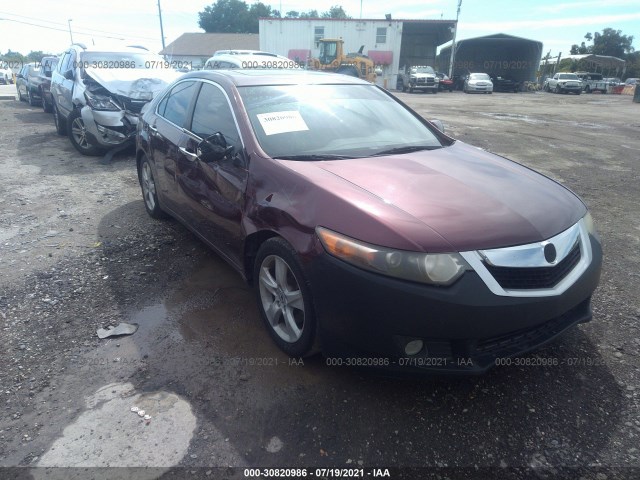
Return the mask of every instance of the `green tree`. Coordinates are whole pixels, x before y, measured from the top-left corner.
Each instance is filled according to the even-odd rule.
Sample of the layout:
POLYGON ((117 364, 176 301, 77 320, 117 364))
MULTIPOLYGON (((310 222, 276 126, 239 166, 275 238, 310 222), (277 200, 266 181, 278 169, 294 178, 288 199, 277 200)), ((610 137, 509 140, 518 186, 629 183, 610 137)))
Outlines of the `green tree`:
POLYGON ((631 53, 635 50, 632 45, 634 37, 632 36, 623 35, 621 30, 615 30, 611 28, 605 28, 602 33, 596 32, 593 35, 593 46, 590 52, 597 55, 603 55, 614 56, 620 58, 624 58, 625 54, 631 53))
POLYGON ((293 10, 285 13, 285 18, 299 18, 300 16, 300 12, 293 10))
POLYGON ((205 7, 203 11, 198 13, 199 19, 198 25, 208 33, 251 33, 246 30, 248 17, 248 7, 245 1, 237 0, 218 0, 213 4, 205 7))
POLYGON ((314 10, 309 10, 308 12, 304 12, 300 13, 299 18, 319 18, 320 16, 317 10, 313 9, 314 10))
POLYGON ((52 56, 54 55, 49 53, 45 53, 42 51, 31 51, 28 55, 27 53, 26 60, 29 62, 38 62, 45 56, 52 56))
POLYGON ((327 11, 322 14, 322 18, 343 19, 347 19, 351 18, 351 17, 347 15, 342 6, 333 6, 327 11))

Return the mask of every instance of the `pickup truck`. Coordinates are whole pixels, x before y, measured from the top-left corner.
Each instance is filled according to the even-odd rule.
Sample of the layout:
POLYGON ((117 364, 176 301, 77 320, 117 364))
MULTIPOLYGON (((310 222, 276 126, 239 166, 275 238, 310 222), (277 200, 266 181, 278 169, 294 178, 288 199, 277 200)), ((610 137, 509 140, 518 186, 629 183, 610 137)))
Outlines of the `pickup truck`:
POLYGON ((543 86, 543 90, 547 92, 562 93, 567 93, 572 92, 578 95, 580 95, 582 91, 582 82, 575 73, 563 72, 559 72, 552 77, 546 79, 543 86))
POLYGON ((430 66, 414 66, 404 68, 399 75, 397 87, 400 90, 404 92, 408 89, 411 94, 415 90, 430 91, 437 94, 439 87, 439 80, 434 69, 430 66))
POLYGON ((585 93, 591 93, 595 91, 599 91, 603 93, 607 93, 607 83, 604 79, 602 75, 597 73, 581 72, 575 72, 582 82, 582 88, 585 93))

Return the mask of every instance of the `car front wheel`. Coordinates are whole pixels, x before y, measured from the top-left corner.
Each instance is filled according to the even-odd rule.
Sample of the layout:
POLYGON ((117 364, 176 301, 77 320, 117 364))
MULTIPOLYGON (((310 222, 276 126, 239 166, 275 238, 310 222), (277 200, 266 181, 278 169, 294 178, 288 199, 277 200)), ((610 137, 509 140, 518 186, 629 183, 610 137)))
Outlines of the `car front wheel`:
POLYGON ((293 247, 280 237, 275 237, 264 242, 258 251, 254 267, 254 276, 259 309, 263 320, 271 337, 280 349, 292 357, 300 357, 315 353, 314 345, 316 338, 316 323, 310 289, 298 260, 298 256, 293 247))
POLYGON ((102 150, 97 146, 92 143, 89 136, 85 125, 79 110, 75 109, 71 113, 68 119, 67 129, 69 138, 72 144, 81 154, 89 156, 95 156, 100 155, 102 150))

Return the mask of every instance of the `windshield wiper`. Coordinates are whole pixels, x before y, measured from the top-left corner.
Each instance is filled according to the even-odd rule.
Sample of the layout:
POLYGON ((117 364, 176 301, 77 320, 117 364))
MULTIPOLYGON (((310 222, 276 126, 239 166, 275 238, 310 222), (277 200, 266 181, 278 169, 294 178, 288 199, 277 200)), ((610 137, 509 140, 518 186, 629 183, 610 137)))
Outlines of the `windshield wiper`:
POLYGON ((441 146, 425 145, 414 145, 412 146, 408 146, 398 147, 386 150, 381 151, 371 155, 372 156, 379 156, 408 153, 425 150, 433 150, 437 149, 442 148, 441 146))
POLYGON ((345 155, 329 154, 301 154, 299 155, 285 155, 273 157, 274 159, 293 160, 309 160, 307 161, 324 160, 347 159, 360 158, 358 157, 345 155))

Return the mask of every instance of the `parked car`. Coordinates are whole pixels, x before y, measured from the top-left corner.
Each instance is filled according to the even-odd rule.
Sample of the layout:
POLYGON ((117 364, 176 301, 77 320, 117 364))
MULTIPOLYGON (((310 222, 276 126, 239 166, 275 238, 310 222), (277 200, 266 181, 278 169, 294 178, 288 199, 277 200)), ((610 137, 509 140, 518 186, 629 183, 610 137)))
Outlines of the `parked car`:
POLYGON ((259 54, 240 54, 236 53, 230 54, 216 54, 205 62, 204 69, 207 70, 230 69, 297 69, 301 67, 295 62, 284 56, 273 54, 266 54, 263 52, 259 54))
POLYGON ((598 91, 602 93, 607 93, 607 84, 604 79, 602 75, 598 73, 582 72, 576 72, 577 77, 581 80, 582 84, 582 90, 586 93, 590 93, 598 91))
POLYGON ((6 85, 11 84, 14 82, 13 77, 13 73, 9 66, 5 63, 0 62, 0 83, 2 83, 6 85))
MULTIPOLYGON (((31 69, 23 69, 24 73, 21 70, 22 77, 25 81, 26 93, 26 99, 32 106, 41 105, 44 111, 48 113, 52 111, 52 103, 50 89, 52 71, 58 63, 58 57, 49 56, 42 58, 40 62, 36 62, 31 69)), ((20 89, 19 88, 18 93, 22 100, 20 89)))
POLYGON ((258 308, 271 339, 286 353, 297 358, 320 349, 329 357, 360 358, 358 365, 481 372, 495 364, 496 358, 518 355, 542 345, 574 325, 591 320, 590 300, 601 273, 601 245, 586 207, 576 195, 558 183, 523 166, 451 138, 381 88, 350 76, 315 72, 220 70, 193 72, 183 76, 145 107, 137 135, 137 168, 145 208, 151 217, 173 216, 189 228, 254 286, 258 308))
POLYGON ((132 144, 141 109, 153 96, 181 74, 174 69, 171 63, 141 47, 135 46, 126 46, 114 48, 87 47, 82 44, 74 44, 62 54, 56 69, 52 72, 51 86, 54 120, 58 134, 68 136, 72 145, 83 155, 98 155, 107 150, 132 144))
POLYGON ((640 79, 638 78, 627 78, 625 81, 625 85, 637 85, 639 82, 640 84, 640 79))
POLYGON ((439 88, 439 79, 433 67, 429 66, 414 66, 402 68, 398 80, 397 89, 404 92, 408 90, 411 94, 415 90, 419 90, 428 92, 437 93, 439 88))
POLYGON ((489 75, 485 73, 470 73, 466 78, 464 82, 463 89, 464 93, 470 93, 474 92, 487 93, 491 94, 493 91, 493 84, 489 75))
POLYGON ((15 80, 16 89, 19 101, 25 101, 33 106, 38 105, 38 100, 39 99, 32 97, 29 86, 30 79, 36 76, 38 71, 36 62, 24 64, 23 66, 16 76, 16 82, 15 80))
POLYGON ((513 77, 506 75, 505 76, 492 74, 490 75, 493 86, 493 91, 500 92, 512 92, 516 93, 520 91, 522 87, 521 82, 517 81, 513 77))
POLYGON ((620 78, 616 77, 607 77, 603 79, 607 86, 617 86, 622 84, 620 78))
POLYGON ((454 84, 453 80, 448 77, 445 73, 440 72, 436 72, 436 74, 439 80, 439 90, 442 91, 447 90, 450 92, 452 92, 454 88, 454 84))
POLYGON ((543 89, 547 92, 562 93, 573 93, 580 95, 582 91, 582 82, 575 73, 560 72, 551 77, 546 79, 543 85, 543 89))

